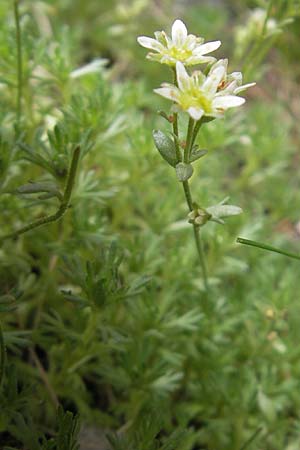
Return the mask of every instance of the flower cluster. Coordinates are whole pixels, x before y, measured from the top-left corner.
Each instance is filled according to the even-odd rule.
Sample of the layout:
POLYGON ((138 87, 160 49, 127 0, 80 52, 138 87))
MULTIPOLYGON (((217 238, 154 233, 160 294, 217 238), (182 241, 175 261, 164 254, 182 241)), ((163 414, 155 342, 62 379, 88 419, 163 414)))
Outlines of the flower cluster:
POLYGON ((204 116, 215 118, 222 117, 225 111, 229 108, 240 106, 245 102, 244 98, 237 95, 242 91, 254 85, 256 83, 242 84, 242 75, 239 71, 227 74, 228 59, 223 59, 216 61, 215 57, 205 55, 219 48, 222 42, 218 41, 204 43, 204 39, 187 33, 186 25, 180 20, 176 20, 172 27, 172 36, 170 37, 163 31, 155 33, 156 39, 143 36, 138 37, 139 44, 154 51, 148 54, 147 58, 173 67, 176 74, 176 84, 164 83, 160 88, 154 89, 156 93, 174 102, 182 110, 188 113, 193 120, 198 121, 204 116), (208 63, 210 67, 206 76, 200 69, 189 74, 184 66, 208 63))
POLYGON ((163 31, 155 33, 155 39, 143 36, 138 37, 139 44, 144 47, 152 50, 157 53, 150 52, 147 56, 148 59, 172 66, 176 66, 177 60, 188 66, 197 64, 214 62, 215 58, 205 55, 219 48, 222 42, 218 41, 210 42, 204 44, 204 39, 187 33, 186 25, 180 20, 175 20, 172 27, 171 38, 163 31))

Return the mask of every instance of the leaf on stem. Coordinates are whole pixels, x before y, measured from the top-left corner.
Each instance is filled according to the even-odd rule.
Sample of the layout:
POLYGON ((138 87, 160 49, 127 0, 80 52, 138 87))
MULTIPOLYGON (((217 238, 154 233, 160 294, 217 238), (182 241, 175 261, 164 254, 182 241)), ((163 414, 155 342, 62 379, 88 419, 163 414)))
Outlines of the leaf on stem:
POLYGON ((191 164, 188 164, 181 162, 176 165, 176 171, 177 179, 181 182, 187 181, 192 175, 193 173, 193 168, 191 164))
POLYGON ((153 132, 153 136, 155 144, 156 147, 159 152, 164 160, 168 162, 172 167, 175 167, 178 161, 177 160, 175 147, 174 143, 171 138, 170 138, 161 131, 159 130, 154 130, 153 132))

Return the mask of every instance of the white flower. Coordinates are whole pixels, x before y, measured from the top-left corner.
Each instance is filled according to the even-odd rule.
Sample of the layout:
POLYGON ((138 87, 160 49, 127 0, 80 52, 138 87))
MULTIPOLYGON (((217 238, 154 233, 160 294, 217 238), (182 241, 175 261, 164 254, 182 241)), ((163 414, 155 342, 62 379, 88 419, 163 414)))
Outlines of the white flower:
POLYGON ((158 94, 177 103, 182 110, 187 112, 196 121, 200 120, 203 116, 214 117, 222 117, 225 111, 229 108, 240 106, 245 102, 244 98, 237 96, 232 92, 227 93, 226 91, 219 90, 220 84, 226 76, 226 69, 224 64, 219 64, 206 76, 200 71, 195 71, 190 77, 181 61, 176 63, 176 69, 178 87, 174 85, 165 83, 160 88, 153 90, 158 94))
POLYGON ((266 29, 267 31, 273 31, 277 26, 277 21, 274 18, 268 18, 267 21, 266 21, 266 18, 267 18, 267 11, 261 8, 256 8, 250 12, 249 23, 253 30, 256 29, 256 34, 257 32, 261 32, 263 28, 265 21, 266 21, 266 29))
POLYGON ((281 26, 287 23, 286 21, 279 23, 275 19, 271 17, 267 18, 267 10, 260 8, 255 8, 249 12, 248 18, 245 24, 237 27, 235 31, 236 48, 235 49, 236 53, 242 55, 246 50, 249 44, 254 40, 261 36, 264 30, 264 37, 269 37, 273 35, 281 32, 281 26))
POLYGON ((70 73, 70 78, 77 78, 91 73, 100 72, 103 67, 108 63, 108 60, 103 58, 98 58, 91 62, 77 69, 76 69, 70 73))
POLYGON ((236 95, 245 90, 256 85, 256 82, 248 83, 242 86, 243 77, 241 72, 234 72, 230 74, 227 74, 228 63, 228 59, 221 59, 216 62, 210 69, 209 75, 213 74, 216 69, 217 71, 219 67, 224 67, 224 75, 218 86, 218 93, 224 95, 236 95))
POLYGON ((178 60, 188 66, 205 63, 210 63, 216 60, 212 56, 203 56, 217 49, 221 46, 221 41, 216 41, 205 43, 203 38, 187 33, 187 29, 183 21, 176 19, 172 26, 171 38, 163 31, 159 32, 155 32, 155 39, 149 37, 141 36, 137 38, 139 44, 144 47, 154 51, 156 53, 150 52, 147 56, 148 59, 172 66, 175 66, 178 60))

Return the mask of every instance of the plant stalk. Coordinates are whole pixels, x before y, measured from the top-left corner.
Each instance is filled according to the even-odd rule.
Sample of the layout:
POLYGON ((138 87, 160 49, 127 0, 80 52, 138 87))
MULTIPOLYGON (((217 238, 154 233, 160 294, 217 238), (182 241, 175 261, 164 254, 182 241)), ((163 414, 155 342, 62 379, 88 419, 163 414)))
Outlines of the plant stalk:
MULTIPOLYGON (((201 237, 200 232, 200 227, 194 224, 193 223, 193 227, 194 237, 198 254, 204 281, 205 290, 208 291, 209 289, 208 279, 206 266, 204 254, 201 237)), ((183 186, 185 195, 188 206, 190 211, 194 210, 193 209, 193 203, 189 184, 187 179, 187 181, 182 182, 183 186)))
POLYGON ((1 237, 0 242, 6 239, 15 238, 24 233, 31 230, 49 223, 54 222, 60 219, 65 213, 70 206, 70 202, 71 196, 75 181, 78 165, 80 153, 80 147, 78 146, 74 150, 70 168, 66 185, 61 203, 58 209, 54 214, 47 216, 41 218, 11 233, 1 237))
MULTIPOLYGON (((201 120, 195 123, 195 121, 191 118, 189 118, 188 128, 187 132, 186 145, 184 151, 184 162, 188 164, 192 147, 194 143, 201 126, 201 120)), ((207 292, 209 288, 208 281, 207 272, 204 254, 201 240, 200 231, 200 227, 194 224, 193 225, 194 237, 202 271, 205 289, 207 292)), ((173 119, 173 132, 175 136, 175 148, 178 161, 181 161, 181 156, 178 141, 179 136, 178 127, 178 114, 174 112, 173 119)), ((193 201, 189 184, 188 180, 182 182, 183 187, 185 196, 189 211, 193 211, 193 201)), ((174 79, 174 85, 178 86, 176 75, 176 70, 173 71, 174 79)))

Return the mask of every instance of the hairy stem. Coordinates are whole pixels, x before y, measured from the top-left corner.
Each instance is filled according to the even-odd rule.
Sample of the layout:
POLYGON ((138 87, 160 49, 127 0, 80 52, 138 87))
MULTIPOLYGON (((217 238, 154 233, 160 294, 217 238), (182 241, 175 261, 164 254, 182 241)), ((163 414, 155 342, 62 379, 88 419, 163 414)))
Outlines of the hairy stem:
POLYGON ((60 219, 65 213, 69 207, 70 203, 71 196, 75 181, 78 165, 80 153, 80 147, 78 146, 74 150, 70 168, 62 200, 60 205, 57 211, 52 215, 46 216, 39 219, 15 231, 0 238, 0 242, 6 239, 15 238, 24 233, 31 230, 49 223, 54 222, 60 219))
POLYGON ((23 85, 23 74, 22 51, 22 45, 21 30, 20 23, 19 4, 19 0, 14 0, 14 12, 16 32, 17 56, 17 125, 16 123, 17 134, 19 134, 20 128, 20 123, 22 115, 22 107, 23 85))

